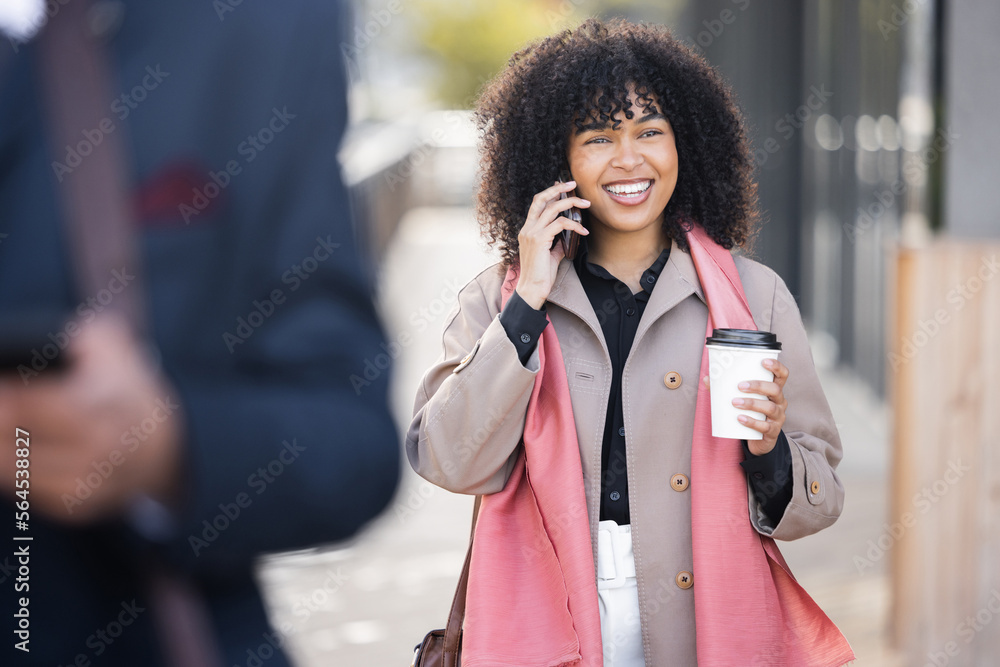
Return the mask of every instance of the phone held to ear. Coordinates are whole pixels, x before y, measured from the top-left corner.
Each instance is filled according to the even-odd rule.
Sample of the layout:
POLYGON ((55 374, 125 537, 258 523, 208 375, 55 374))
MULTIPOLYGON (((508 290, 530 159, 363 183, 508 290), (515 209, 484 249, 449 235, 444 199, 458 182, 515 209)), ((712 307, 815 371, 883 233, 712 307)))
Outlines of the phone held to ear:
MULTIPOLYGON (((560 240, 563 246, 564 256, 568 259, 573 260, 577 253, 580 240, 580 234, 572 230, 564 230, 553 240, 552 249, 560 240)), ((582 223, 582 214, 578 208, 574 207, 560 213, 561 216, 565 216, 578 223, 582 223)), ((560 174, 559 182, 562 183, 570 180, 568 174, 564 172, 560 174)), ((564 192, 560 194, 559 200, 568 198, 568 194, 564 192)))

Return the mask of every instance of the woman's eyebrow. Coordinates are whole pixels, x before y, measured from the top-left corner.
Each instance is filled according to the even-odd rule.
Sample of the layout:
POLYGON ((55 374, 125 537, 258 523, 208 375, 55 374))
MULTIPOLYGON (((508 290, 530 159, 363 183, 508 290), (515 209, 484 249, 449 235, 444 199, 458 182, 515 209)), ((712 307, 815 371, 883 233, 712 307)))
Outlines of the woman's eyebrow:
POLYGON ((602 121, 596 120, 578 125, 576 129, 576 134, 579 134, 590 131, 601 131, 607 128, 609 124, 607 121, 602 121))
POLYGON ((637 123, 641 123, 648 122, 654 120, 667 120, 663 114, 659 112, 651 112, 636 121, 637 123))
MULTIPOLYGON (((606 121, 596 120, 581 124, 577 128, 575 133, 579 134, 590 131, 602 131, 608 128, 609 123, 606 121)), ((665 116, 659 112, 650 112, 636 121, 636 123, 643 123, 655 120, 667 120, 665 116)))

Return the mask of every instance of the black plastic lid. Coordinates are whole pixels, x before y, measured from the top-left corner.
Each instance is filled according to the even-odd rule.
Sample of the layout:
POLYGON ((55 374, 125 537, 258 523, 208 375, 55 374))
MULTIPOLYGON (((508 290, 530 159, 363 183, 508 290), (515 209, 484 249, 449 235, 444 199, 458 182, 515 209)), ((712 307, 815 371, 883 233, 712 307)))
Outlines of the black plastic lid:
POLYGON ((777 350, 781 350, 781 343, 777 341, 775 333, 764 331, 736 329, 714 329, 712 336, 706 339, 706 344, 726 345, 730 346, 777 350))

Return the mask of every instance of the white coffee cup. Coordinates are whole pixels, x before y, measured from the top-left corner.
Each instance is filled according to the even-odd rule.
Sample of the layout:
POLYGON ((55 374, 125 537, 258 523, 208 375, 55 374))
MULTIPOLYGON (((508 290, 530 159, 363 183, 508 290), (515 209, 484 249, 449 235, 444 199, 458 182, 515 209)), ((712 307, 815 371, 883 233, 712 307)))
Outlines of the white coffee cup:
POLYGON ((762 365, 764 359, 777 359, 781 346, 773 333, 759 331, 732 329, 715 329, 712 336, 706 340, 709 356, 709 369, 711 404, 712 433, 714 437, 750 440, 759 440, 763 438, 763 434, 739 422, 738 417, 742 413, 758 420, 764 420, 766 416, 758 412, 735 407, 731 402, 736 398, 753 399, 768 399, 763 395, 744 392, 737 387, 742 381, 773 381, 773 373, 762 365))

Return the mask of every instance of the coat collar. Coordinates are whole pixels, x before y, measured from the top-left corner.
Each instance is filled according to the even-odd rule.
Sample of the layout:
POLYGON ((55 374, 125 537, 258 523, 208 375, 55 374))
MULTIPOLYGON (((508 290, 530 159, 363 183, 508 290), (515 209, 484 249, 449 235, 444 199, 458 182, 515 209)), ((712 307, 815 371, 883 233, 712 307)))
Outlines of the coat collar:
MULTIPOLYGON (((694 294, 705 303, 705 300, 694 264, 689 254, 682 251, 674 240, 672 242, 671 253, 649 298, 636 335, 636 343, 653 322, 690 295, 694 294)), ((586 294, 577 274, 572 261, 564 258, 559 264, 555 281, 547 301, 573 313, 585 321, 603 342, 604 336, 596 314, 586 294)))
POLYGON ((681 250, 675 241, 672 241, 670 256, 657 284, 654 288, 640 322, 633 345, 639 341, 645 332, 656 320, 693 293, 707 305, 693 260, 689 254, 681 250))

